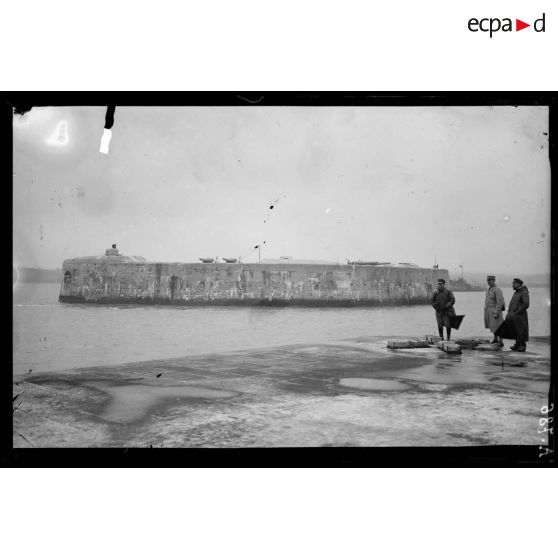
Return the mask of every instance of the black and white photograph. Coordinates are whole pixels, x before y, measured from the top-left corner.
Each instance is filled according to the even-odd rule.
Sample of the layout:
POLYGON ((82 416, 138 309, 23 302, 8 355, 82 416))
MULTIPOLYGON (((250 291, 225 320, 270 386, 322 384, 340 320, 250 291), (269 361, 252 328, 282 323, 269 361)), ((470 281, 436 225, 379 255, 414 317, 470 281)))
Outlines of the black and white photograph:
POLYGON ((553 459, 551 381, 551 234, 550 97, 501 95, 487 101, 437 95, 272 95, 249 92, 152 103, 147 94, 138 102, 82 102, 77 94, 74 101, 23 104, 13 103, 13 176, 13 451, 42 448, 163 449, 326 448, 339 452, 353 448, 470 451, 489 451, 498 460, 498 448, 527 448, 531 462, 553 459))

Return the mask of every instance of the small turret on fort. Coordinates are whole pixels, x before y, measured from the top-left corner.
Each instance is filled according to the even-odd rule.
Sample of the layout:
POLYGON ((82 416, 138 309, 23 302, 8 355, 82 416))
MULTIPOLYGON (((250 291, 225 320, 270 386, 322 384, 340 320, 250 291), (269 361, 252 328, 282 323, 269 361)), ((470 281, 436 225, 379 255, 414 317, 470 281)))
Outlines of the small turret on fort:
POLYGON ((68 259, 63 262, 63 274, 59 302, 72 302, 118 304, 226 305, 317 306, 361 306, 407 304, 427 304, 440 276, 449 281, 448 270, 426 268, 404 263, 396 264, 359 261, 346 264, 307 260, 284 259, 269 260, 256 263, 233 262, 193 263, 176 263, 150 262, 139 256, 125 256, 113 245, 103 255, 68 259))
POLYGON ((119 253, 116 247, 116 244, 114 244, 113 243, 112 248, 106 249, 105 254, 107 256, 118 256, 119 254, 119 253))

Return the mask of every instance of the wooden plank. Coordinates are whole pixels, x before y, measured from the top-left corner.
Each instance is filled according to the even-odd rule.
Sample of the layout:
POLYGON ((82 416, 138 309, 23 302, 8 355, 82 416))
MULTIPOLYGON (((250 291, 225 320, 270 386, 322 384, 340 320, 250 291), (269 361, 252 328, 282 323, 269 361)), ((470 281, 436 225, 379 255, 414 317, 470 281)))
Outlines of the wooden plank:
POLYGON ((461 348, 459 344, 451 342, 452 341, 440 341, 437 345, 440 349, 447 353, 461 354, 461 348))
POLYGON ((395 340, 388 340, 387 345, 388 348, 395 349, 424 348, 429 348, 430 346, 426 341, 414 339, 399 339, 395 340))

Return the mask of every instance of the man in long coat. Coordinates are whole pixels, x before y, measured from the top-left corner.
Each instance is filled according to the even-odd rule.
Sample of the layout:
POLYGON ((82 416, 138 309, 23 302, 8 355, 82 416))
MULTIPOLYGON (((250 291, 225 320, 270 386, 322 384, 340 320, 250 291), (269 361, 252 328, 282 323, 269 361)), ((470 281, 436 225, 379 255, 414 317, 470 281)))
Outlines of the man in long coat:
POLYGON ((438 279, 438 287, 431 297, 431 303, 436 312, 436 317, 439 335, 443 340, 443 327, 446 327, 447 336, 447 340, 450 341, 451 331, 451 318, 456 315, 454 310, 455 298, 452 292, 445 287, 445 280, 441 278, 442 279, 438 279))
POLYGON ((502 290, 496 286, 495 279, 497 278, 493 275, 488 275, 487 280, 489 287, 486 293, 484 311, 484 318, 485 328, 488 328, 493 334, 493 340, 490 342, 503 347, 503 343, 500 338, 495 334, 496 330, 504 323, 503 312, 505 309, 505 303, 502 290))
POLYGON ((526 348, 526 342, 529 341, 529 330, 527 309, 530 303, 528 290, 521 279, 514 278, 512 284, 514 292, 509 304, 509 308, 504 322, 500 328, 495 332, 498 336, 509 339, 515 339, 516 343, 510 347, 513 351, 525 352, 526 348))

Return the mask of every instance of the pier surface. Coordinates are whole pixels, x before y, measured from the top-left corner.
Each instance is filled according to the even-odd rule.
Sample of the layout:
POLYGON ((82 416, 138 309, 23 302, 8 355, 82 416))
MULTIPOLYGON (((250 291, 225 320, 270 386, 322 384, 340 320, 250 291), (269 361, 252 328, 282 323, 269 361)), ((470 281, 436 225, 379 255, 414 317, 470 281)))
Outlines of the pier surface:
POLYGON ((397 350, 387 349, 387 338, 360 338, 329 343, 296 345, 62 371, 14 376, 13 447, 221 447, 420 446, 543 445, 547 435, 538 433, 542 407, 548 404, 550 373, 550 338, 538 338, 528 344, 528 353, 510 352, 508 342, 502 351, 486 352, 463 348, 462 354, 448 354, 435 347, 397 350))

